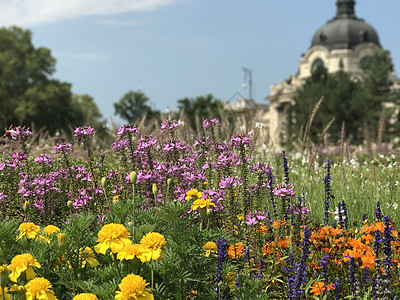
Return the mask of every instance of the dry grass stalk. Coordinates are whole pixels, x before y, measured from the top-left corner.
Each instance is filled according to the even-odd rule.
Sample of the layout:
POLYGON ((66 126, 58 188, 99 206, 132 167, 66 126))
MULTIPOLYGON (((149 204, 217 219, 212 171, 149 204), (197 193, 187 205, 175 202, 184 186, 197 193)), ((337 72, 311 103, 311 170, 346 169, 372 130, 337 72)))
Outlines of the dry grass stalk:
POLYGON ((305 129, 303 138, 302 142, 303 146, 304 147, 306 140, 308 136, 309 132, 311 128, 312 123, 315 117, 318 110, 324 99, 324 97, 321 97, 317 103, 315 104, 311 113, 305 129))
POLYGON ((341 128, 340 140, 339 147, 340 161, 342 165, 344 161, 344 154, 345 136, 345 122, 343 122, 341 128))

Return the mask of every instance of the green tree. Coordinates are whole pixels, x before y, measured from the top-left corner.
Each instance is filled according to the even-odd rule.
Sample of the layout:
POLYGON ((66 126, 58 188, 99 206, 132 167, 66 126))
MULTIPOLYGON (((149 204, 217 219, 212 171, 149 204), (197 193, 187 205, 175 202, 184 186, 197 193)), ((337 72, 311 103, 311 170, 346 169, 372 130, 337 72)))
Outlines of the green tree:
POLYGON ((70 84, 56 80, 51 77, 55 70, 56 59, 52 57, 49 49, 43 47, 35 48, 31 41, 32 33, 28 30, 24 30, 17 27, 12 27, 8 28, 0 28, 0 104, 2 108, 0 111, 0 126, 4 128, 12 124, 22 124, 30 126, 34 123, 38 127, 46 127, 52 133, 59 129, 68 129, 83 122, 84 117, 79 109, 73 105, 72 98, 71 88, 70 84))
POLYGON ((207 118, 215 118, 220 119, 223 117, 231 120, 231 113, 224 109, 224 104, 221 100, 217 99, 211 94, 208 94, 204 96, 199 96, 195 98, 186 98, 178 100, 178 104, 179 114, 184 113, 187 117, 190 123, 190 126, 195 130, 199 124, 200 126, 203 120, 207 118))
POLYGON ((305 127, 314 106, 321 97, 325 97, 316 114, 309 132, 309 136, 312 141, 316 142, 323 130, 333 118, 334 120, 329 130, 329 134, 331 142, 337 142, 340 138, 342 124, 344 124, 347 137, 351 137, 352 143, 358 144, 362 143, 365 137, 365 129, 367 128, 370 133, 374 137, 373 133, 377 133, 378 125, 384 102, 393 100, 392 93, 390 87, 389 73, 392 68, 389 56, 384 52, 379 52, 369 57, 363 62, 363 67, 364 73, 359 76, 353 76, 348 73, 341 71, 332 74, 328 74, 326 69, 321 65, 313 72, 312 76, 307 79, 294 104, 290 109, 289 132, 291 137, 295 137, 298 134, 301 127, 305 127))
POLYGON ((160 112, 151 108, 148 104, 149 99, 143 92, 139 91, 129 91, 116 103, 114 103, 115 115, 118 115, 129 123, 139 122, 144 116, 147 119, 156 119, 160 120, 160 112))

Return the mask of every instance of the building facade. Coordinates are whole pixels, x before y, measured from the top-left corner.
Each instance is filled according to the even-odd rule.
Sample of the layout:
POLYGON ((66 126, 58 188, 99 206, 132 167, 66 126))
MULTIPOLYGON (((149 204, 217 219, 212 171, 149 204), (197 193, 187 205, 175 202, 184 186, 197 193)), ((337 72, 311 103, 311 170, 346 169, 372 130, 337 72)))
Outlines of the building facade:
MULTIPOLYGON (((337 8, 335 17, 319 28, 313 36, 310 48, 302 56, 300 60, 300 65, 297 74, 291 75, 284 81, 278 84, 271 85, 270 90, 270 94, 266 99, 270 103, 267 117, 270 137, 274 144, 279 144, 280 138, 284 131, 290 105, 294 103, 297 96, 306 79, 311 76, 312 72, 321 64, 327 69, 328 73, 333 73, 341 70, 352 74, 357 75, 362 73, 361 65, 367 57, 378 51, 384 51, 381 46, 377 32, 373 27, 362 19, 355 16, 355 0, 337 0, 336 5, 337 8)), ((399 86, 399 81, 395 73, 389 74, 397 89, 399 86)))

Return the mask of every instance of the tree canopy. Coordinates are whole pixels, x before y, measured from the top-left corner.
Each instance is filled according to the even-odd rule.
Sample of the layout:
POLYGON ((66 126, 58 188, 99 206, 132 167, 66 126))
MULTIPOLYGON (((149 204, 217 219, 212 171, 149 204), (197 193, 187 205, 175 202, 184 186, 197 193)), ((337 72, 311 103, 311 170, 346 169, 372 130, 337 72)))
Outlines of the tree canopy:
POLYGON ((186 98, 178 100, 178 104, 179 114, 184 112, 188 119, 192 128, 196 129, 197 125, 197 121, 200 122, 207 118, 215 118, 220 119, 224 116, 225 117, 230 118, 230 113, 224 109, 224 104, 221 100, 217 99, 211 94, 208 94, 204 96, 199 96, 195 98, 186 98))
POLYGON ((342 124, 344 124, 347 136, 352 137, 352 142, 357 144, 362 143, 365 138, 365 132, 367 129, 372 138, 376 137, 378 130, 378 126, 383 109, 383 103, 392 101, 394 100, 393 93, 390 88, 391 84, 389 77, 390 72, 393 67, 390 58, 386 52, 379 52, 367 58, 363 63, 362 67, 364 71, 362 75, 358 76, 351 75, 342 71, 330 75, 323 66, 319 66, 306 81, 294 104, 290 109, 289 131, 292 137, 298 134, 301 126, 305 126, 308 120, 314 106, 321 97, 325 97, 313 121, 309 134, 312 141, 317 141, 324 128, 334 118, 334 122, 329 130, 329 135, 332 141, 339 141, 342 124))
POLYGON ((51 133, 61 129, 68 130, 72 127, 82 125, 86 119, 85 112, 74 102, 70 84, 52 78, 55 68, 56 61, 49 49, 42 47, 35 48, 31 40, 32 36, 31 31, 16 27, 0 28, 0 104, 2 108, 0 112, 0 126, 5 128, 12 124, 21 124, 29 126, 44 127, 51 133))
POLYGON ((148 103, 150 99, 141 91, 133 91, 131 90, 124 95, 118 102, 114 103, 115 114, 120 116, 123 119, 129 123, 134 123, 140 121, 144 116, 148 119, 154 119, 152 118, 160 119, 160 112, 151 108, 148 103))

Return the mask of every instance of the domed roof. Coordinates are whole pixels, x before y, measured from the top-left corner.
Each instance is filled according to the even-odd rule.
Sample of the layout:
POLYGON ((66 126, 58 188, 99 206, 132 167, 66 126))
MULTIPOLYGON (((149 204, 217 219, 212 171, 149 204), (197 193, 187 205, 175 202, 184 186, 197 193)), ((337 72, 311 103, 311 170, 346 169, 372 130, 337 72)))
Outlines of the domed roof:
POLYGON ((374 28, 363 20, 356 17, 354 13, 354 8, 355 0, 338 0, 336 4, 337 6, 337 15, 331 20, 317 30, 313 37, 311 47, 318 45, 324 46, 330 50, 335 49, 351 49, 359 44, 366 43, 374 43, 380 47, 378 35, 374 28))

